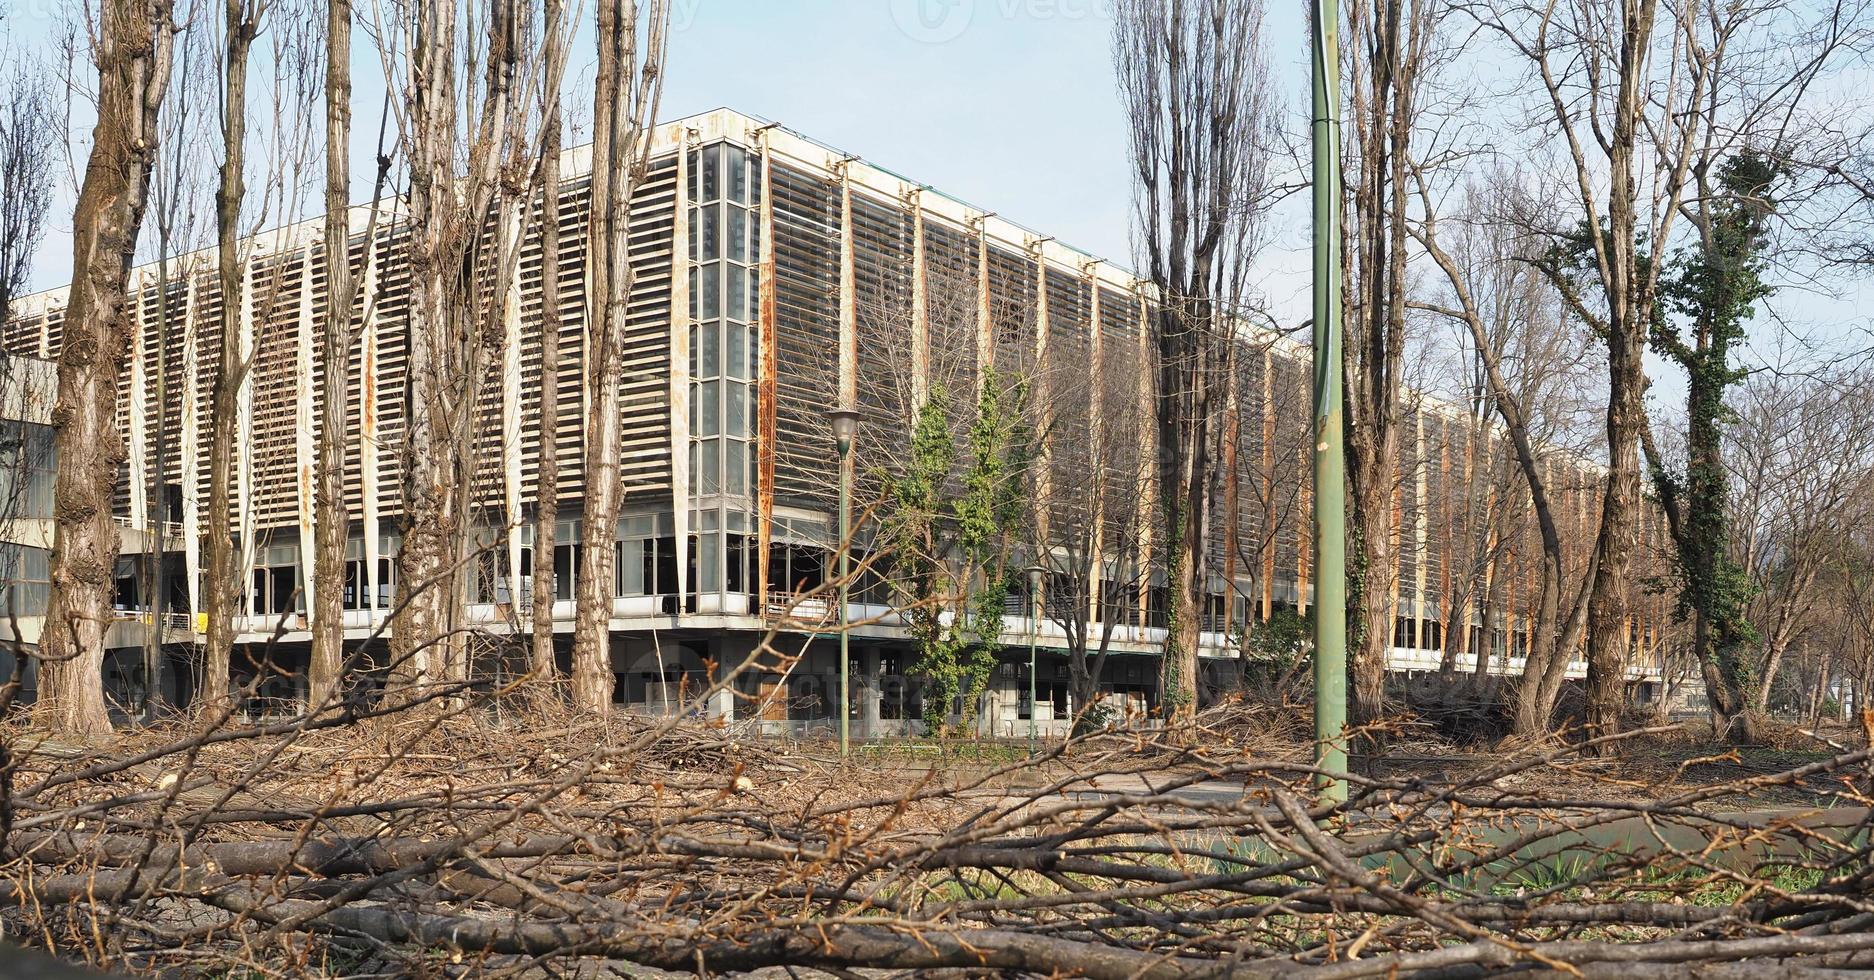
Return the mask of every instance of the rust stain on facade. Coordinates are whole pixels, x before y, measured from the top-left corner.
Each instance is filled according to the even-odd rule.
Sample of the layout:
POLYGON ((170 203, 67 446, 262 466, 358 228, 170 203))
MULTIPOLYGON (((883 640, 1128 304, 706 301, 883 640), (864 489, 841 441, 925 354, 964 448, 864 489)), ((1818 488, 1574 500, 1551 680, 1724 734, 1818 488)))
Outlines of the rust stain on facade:
POLYGON ((761 132, 762 187, 759 222, 761 240, 758 272, 760 365, 756 383, 757 431, 757 499, 758 549, 757 601, 764 610, 771 586, 771 553, 774 498, 778 355, 776 278, 773 220, 772 161, 768 132, 761 132))

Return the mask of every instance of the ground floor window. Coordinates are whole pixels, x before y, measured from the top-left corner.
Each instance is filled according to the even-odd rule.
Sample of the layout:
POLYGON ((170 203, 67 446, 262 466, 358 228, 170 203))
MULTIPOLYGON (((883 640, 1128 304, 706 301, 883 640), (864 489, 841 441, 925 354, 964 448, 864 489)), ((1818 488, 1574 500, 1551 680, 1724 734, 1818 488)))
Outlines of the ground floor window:
POLYGON ((819 588, 826 583, 826 552, 820 548, 804 545, 777 543, 770 546, 770 587, 782 594, 807 594, 819 588))

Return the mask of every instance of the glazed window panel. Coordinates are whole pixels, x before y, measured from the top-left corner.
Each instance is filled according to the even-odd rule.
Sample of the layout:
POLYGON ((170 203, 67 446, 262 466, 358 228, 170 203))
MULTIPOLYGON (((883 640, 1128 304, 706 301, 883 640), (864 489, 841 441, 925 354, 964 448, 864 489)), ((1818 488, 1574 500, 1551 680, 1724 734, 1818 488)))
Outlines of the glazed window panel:
POLYGON ((715 206, 707 206, 700 209, 699 221, 696 226, 697 236, 700 243, 700 253, 699 258, 703 261, 713 261, 721 257, 722 249, 719 208, 715 206))
POLYGON ((716 378, 721 372, 720 365, 721 358, 719 325, 713 322, 702 324, 696 332, 696 341, 693 350, 696 360, 694 372, 697 378, 702 379, 716 378))
POLYGON ((699 303, 696 310, 697 318, 703 320, 716 319, 720 314, 720 266, 715 264, 700 266, 697 275, 693 281, 697 283, 699 303))
POLYGON ((53 429, 49 426, 8 420, 0 422, 0 516, 12 518, 45 519, 53 517, 53 500, 56 477, 56 455, 53 449, 53 429))
POLYGON ((741 207, 730 205, 728 209, 727 231, 725 245, 726 258, 736 262, 749 262, 748 233, 748 212, 741 207))
POLYGON ((726 266, 727 274, 727 316, 734 320, 744 320, 748 318, 750 277, 746 269, 738 265, 731 264, 726 266))
POLYGON ((616 594, 620 596, 645 595, 645 564, 644 560, 647 541, 643 539, 619 541, 615 564, 617 569, 616 594))
POLYGON ((719 383, 715 381, 708 381, 697 386, 696 411, 695 417, 696 433, 699 437, 710 437, 721 433, 721 423, 719 383))
POLYGON ((697 492, 702 495, 712 495, 721 493, 720 458, 720 443, 714 439, 698 442, 696 485, 697 492))
POLYGON ((749 345, 751 332, 747 326, 737 323, 728 323, 727 328, 727 339, 726 343, 728 364, 727 376, 739 380, 749 380, 749 345))
POLYGON ((738 203, 748 203, 749 199, 750 177, 747 152, 740 147, 728 145, 723 148, 728 172, 729 198, 738 203))
POLYGON ((748 388, 745 384, 733 381, 723 382, 726 387, 726 421, 725 430, 727 435, 738 438, 745 438, 748 434, 747 416, 748 388))
POLYGON ((747 473, 748 469, 748 460, 747 443, 736 440, 728 440, 725 445, 725 473, 727 480, 726 493, 734 495, 744 495, 748 493, 747 473))
POLYGON ((721 187, 719 146, 709 146, 700 150, 700 189, 699 200, 705 202, 715 201, 721 196, 721 187))

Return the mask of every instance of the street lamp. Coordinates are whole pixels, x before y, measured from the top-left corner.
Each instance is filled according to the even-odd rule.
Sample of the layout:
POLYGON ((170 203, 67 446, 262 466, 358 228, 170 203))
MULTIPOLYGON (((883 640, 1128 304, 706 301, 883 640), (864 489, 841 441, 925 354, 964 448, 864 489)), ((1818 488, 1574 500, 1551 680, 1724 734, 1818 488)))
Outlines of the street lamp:
POLYGON ((850 705, 849 698, 849 615, 848 608, 849 580, 851 467, 850 461, 854 438, 860 416, 857 411, 842 407, 828 412, 837 450, 839 471, 838 510, 839 537, 837 570, 838 578, 840 665, 838 730, 841 756, 845 757, 849 750, 850 705))
POLYGON ((1038 707, 1037 696, 1037 651, 1042 595, 1042 584, 1048 569, 1039 565, 1031 565, 1026 570, 1029 585, 1031 627, 1030 632, 1029 685, 1030 719, 1029 731, 1031 756, 1036 752, 1038 707))

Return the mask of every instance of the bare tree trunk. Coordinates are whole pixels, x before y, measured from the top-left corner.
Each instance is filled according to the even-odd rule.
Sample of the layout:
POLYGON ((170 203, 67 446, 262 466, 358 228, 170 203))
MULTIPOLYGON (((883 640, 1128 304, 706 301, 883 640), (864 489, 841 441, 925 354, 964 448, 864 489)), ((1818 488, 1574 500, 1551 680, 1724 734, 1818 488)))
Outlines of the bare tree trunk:
POLYGON ((1433 22, 1429 4, 1404 0, 1353 3, 1350 27, 1356 38, 1352 106, 1358 181, 1350 214, 1355 234, 1359 279, 1345 352, 1350 404, 1348 471, 1356 565, 1359 626, 1352 664, 1352 698, 1355 723, 1372 723, 1383 715, 1386 662, 1393 643, 1396 614, 1394 597, 1398 566, 1393 498, 1398 482, 1400 394, 1405 342, 1407 213, 1409 152, 1415 125, 1419 69, 1433 22))
POLYGON ((580 709, 601 713, 608 711, 614 684, 610 661, 609 624, 612 603, 617 515, 621 506, 619 396, 619 367, 630 285, 629 214, 631 181, 630 134, 620 131, 620 115, 628 111, 636 55, 635 6, 634 0, 598 0, 598 46, 590 216, 586 378, 587 414, 584 427, 585 479, 582 534, 576 588, 576 612, 572 658, 572 699, 580 709))
MULTIPOLYGON (((1525 737, 1546 734, 1571 653, 1580 640, 1586 622, 1587 604, 1598 569, 1591 561, 1587 580, 1564 624, 1561 620, 1563 593, 1567 579, 1561 536, 1549 490, 1531 435, 1529 413, 1503 371, 1500 348, 1491 341, 1469 282, 1458 264, 1437 239, 1436 216, 1427 210, 1417 237, 1435 263, 1444 272, 1457 297, 1458 309, 1445 312, 1467 325, 1500 418, 1514 450, 1518 467, 1527 486, 1542 545, 1543 563, 1525 668, 1517 683, 1514 730, 1525 737)), ((1468 640, 1469 628, 1466 622, 1462 628, 1468 640)))
POLYGON ((1159 484, 1168 531, 1167 580, 1170 618, 1160 668, 1160 700, 1167 726, 1177 731, 1189 727, 1195 719, 1202 602, 1205 593, 1209 462, 1204 450, 1209 412, 1197 387, 1206 384, 1204 371, 1195 365, 1203 358, 1192 322, 1199 317, 1208 322, 1210 310, 1178 310, 1169 302, 1156 319, 1173 323, 1160 328, 1159 428, 1159 484))
POLYGON ((1766 714, 1776 678, 1795 634, 1797 622, 1808 615, 1814 608, 1809 601, 1809 593, 1817 578, 1819 569, 1814 562, 1802 562, 1789 581, 1782 583, 1782 589, 1770 629, 1764 638, 1761 677, 1755 689, 1750 692, 1749 710, 1759 716, 1766 714))
POLYGON ((546 0, 541 149, 537 182, 541 200, 541 313, 540 336, 541 364, 537 408, 539 446, 532 556, 533 568, 531 670, 539 681, 552 681, 557 673, 553 620, 554 588, 554 544, 558 521, 559 474, 557 428, 559 386, 560 278, 560 158, 562 139, 561 84, 565 58, 564 0, 546 0))
POLYGON ((1267 158, 1260 134, 1270 112, 1260 35, 1262 7, 1253 0, 1199 4, 1175 0, 1124 0, 1115 12, 1115 66, 1129 123, 1137 221, 1154 294, 1149 328, 1157 356, 1155 403, 1158 498, 1168 535, 1165 571, 1171 618, 1160 666, 1160 706, 1173 732, 1189 732, 1197 705, 1197 655, 1208 580, 1211 412, 1221 399, 1226 353, 1235 340, 1232 316, 1255 245, 1254 233, 1266 202, 1267 158))
MULTIPOLYGON (((327 0, 326 157, 324 250, 329 295, 323 324, 321 358, 323 404, 316 451, 315 540, 316 600, 311 610, 312 640, 308 672, 309 705, 315 708, 334 696, 340 683, 343 660, 345 549, 349 533, 349 517, 344 495, 343 462, 347 439, 346 417, 348 356, 352 338, 351 319, 356 296, 349 251, 349 164, 352 85, 349 58, 352 10, 350 0, 327 0)), ((374 236, 366 234, 364 262, 370 263, 374 236)), ((365 589, 363 576, 356 588, 365 589)))
POLYGON ((209 465, 209 503, 204 592, 207 627, 204 649, 203 702, 213 704, 228 696, 230 659, 233 642, 233 615, 243 583, 234 557, 232 487, 235 452, 236 394, 247 368, 239 341, 243 283, 239 242, 241 209, 244 197, 246 79, 249 53, 256 27, 244 0, 226 0, 222 133, 224 154, 216 200, 217 270, 221 288, 220 349, 211 384, 212 420, 209 465))
POLYGON ((453 172, 457 92, 455 86, 456 7, 450 0, 423 0, 415 10, 410 121, 411 284, 414 292, 409 317, 408 417, 404 449, 404 531, 398 556, 398 613, 392 629, 392 672, 400 682, 419 684, 444 678, 441 648, 446 644, 455 589, 454 541, 459 533, 451 407, 455 360, 448 219, 456 201, 453 172))
POLYGON ((1821 713, 1826 696, 1830 677, 1836 657, 1836 651, 1831 649, 1824 656, 1819 665, 1816 681, 1811 690, 1810 701, 1806 715, 1809 725, 1813 728, 1819 726, 1821 713))
POLYGON ((572 694, 576 706, 603 714, 609 707, 614 681, 610 663, 609 624, 613 600, 618 516, 622 500, 621 473, 620 373, 633 274, 629 236, 631 200, 644 172, 661 80, 667 6, 663 0, 652 0, 640 66, 637 0, 600 0, 598 11, 598 60, 591 200, 590 275, 587 294, 592 298, 586 336, 588 409, 585 431, 586 458, 583 527, 573 651, 572 694))
POLYGON ((468 454, 478 420, 474 405, 481 364, 478 321, 483 285, 476 273, 480 231, 488 214, 508 138, 512 67, 517 51, 518 12, 513 0, 493 0, 486 14, 489 73, 476 131, 470 136, 466 177, 455 179, 459 93, 454 60, 459 39, 456 5, 445 0, 424 0, 416 11, 411 58, 413 82, 409 132, 411 225, 410 267, 414 290, 409 329, 409 413, 404 446, 404 538, 399 555, 399 612, 392 636, 393 676, 406 683, 457 682, 467 679, 466 638, 458 633, 462 601, 460 573, 468 558, 467 512, 473 475, 468 454))
POLYGON ((102 664, 119 541, 111 510, 111 496, 126 449, 116 422, 116 394, 131 336, 125 288, 146 204, 157 143, 157 120, 168 83, 174 29, 171 0, 103 0, 98 33, 98 124, 73 217, 74 269, 59 354, 54 446, 58 460, 55 494, 56 532, 50 563, 50 596, 41 647, 40 698, 51 707, 51 722, 56 731, 84 737, 107 733, 111 728, 102 693, 102 664))
MULTIPOLYGON (((1657 297, 1658 263, 1646 261, 1640 249, 1668 238, 1698 127, 1674 100, 1680 92, 1654 79, 1650 67, 1658 0, 1633 0, 1618 7, 1618 20, 1595 8, 1567 8, 1534 17, 1526 26, 1535 36, 1519 36, 1519 28, 1494 23, 1535 70, 1574 168, 1579 213, 1569 229, 1551 229, 1562 247, 1534 263, 1548 276, 1572 311, 1606 346, 1609 389, 1605 420, 1608 468, 1593 561, 1596 571, 1587 607, 1587 730, 1593 736, 1617 733, 1626 699, 1625 673, 1630 655, 1632 571, 1641 515, 1639 441, 1644 424, 1645 349, 1657 297), (1642 214, 1643 162, 1657 179, 1642 214), (1591 304, 1579 288, 1588 281, 1598 288, 1591 304), (1669 124, 1659 123, 1645 115, 1657 105, 1669 124), (1650 155, 1639 151, 1642 137, 1653 141, 1650 155), (1587 147, 1593 147, 1604 160, 1590 163, 1587 147)), ((1704 72, 1692 70, 1683 105, 1700 104, 1704 72)))
MULTIPOLYGON (((1609 385, 1606 425, 1608 471, 1595 550, 1597 573, 1589 599, 1587 641, 1587 733, 1600 736, 1617 733, 1626 699, 1625 671, 1631 654, 1631 568, 1638 537, 1641 486, 1639 438, 1646 423, 1642 401, 1646 384, 1643 359, 1655 301, 1656 271, 1643 267, 1638 250, 1643 224, 1638 212, 1637 148, 1647 106, 1646 69, 1658 7, 1657 0, 1638 0, 1623 6, 1618 48, 1618 75, 1610 139, 1603 144, 1608 158, 1607 233, 1600 235, 1598 216, 1588 216, 1606 307, 1602 333, 1607 350, 1609 385)), ((1661 218, 1663 232, 1674 208, 1666 207, 1661 218)), ((1589 180, 1578 161, 1578 178, 1585 187, 1589 180)))
POLYGON ((1610 387, 1606 426, 1610 463, 1604 494, 1600 527, 1595 546, 1598 570, 1588 608, 1587 728, 1589 736, 1612 735, 1620 730, 1620 716, 1626 701, 1625 671, 1630 656, 1631 602, 1631 564, 1635 552, 1640 503, 1638 436, 1642 425, 1644 327, 1632 323, 1608 338, 1610 387))

